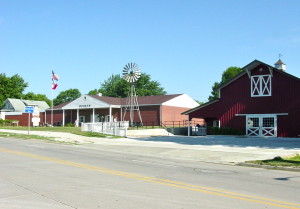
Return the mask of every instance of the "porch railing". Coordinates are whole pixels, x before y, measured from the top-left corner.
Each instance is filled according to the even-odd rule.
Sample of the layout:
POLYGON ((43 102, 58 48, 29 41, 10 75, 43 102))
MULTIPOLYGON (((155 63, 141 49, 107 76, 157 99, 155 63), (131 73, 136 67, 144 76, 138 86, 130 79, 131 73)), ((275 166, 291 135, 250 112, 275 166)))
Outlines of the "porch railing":
POLYGON ((127 121, 121 121, 119 122, 105 122, 87 123, 81 123, 81 131, 87 131, 101 133, 105 134, 110 135, 118 136, 127 137, 127 130, 129 126, 129 122, 127 121))

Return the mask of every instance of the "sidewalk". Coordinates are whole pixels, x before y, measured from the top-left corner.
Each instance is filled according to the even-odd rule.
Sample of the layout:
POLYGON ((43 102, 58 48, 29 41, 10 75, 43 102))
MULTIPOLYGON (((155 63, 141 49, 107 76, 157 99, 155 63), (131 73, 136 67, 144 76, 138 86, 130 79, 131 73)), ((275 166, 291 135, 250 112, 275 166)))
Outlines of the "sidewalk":
MULTIPOLYGON (((49 137, 54 137, 56 141, 73 142, 77 143, 81 146, 102 150, 126 153, 130 153, 140 155, 157 156, 167 158, 190 160, 216 163, 229 164, 244 162, 250 160, 256 160, 271 159, 277 156, 286 156, 300 153, 300 138, 253 138, 229 136, 167 136, 157 137, 103 138, 86 137, 68 133, 56 132, 31 131, 30 135, 37 135, 49 137)), ((27 134, 27 131, 23 131, 0 129, 0 132, 10 132, 23 134, 27 134)))

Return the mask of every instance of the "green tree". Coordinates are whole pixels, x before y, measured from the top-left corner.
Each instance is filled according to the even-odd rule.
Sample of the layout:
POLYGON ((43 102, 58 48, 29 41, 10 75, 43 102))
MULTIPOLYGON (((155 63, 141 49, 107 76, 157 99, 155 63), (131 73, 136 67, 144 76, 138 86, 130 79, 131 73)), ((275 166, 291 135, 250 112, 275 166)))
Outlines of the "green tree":
POLYGON ((53 101, 54 106, 55 105, 58 105, 66 102, 74 100, 80 97, 81 95, 80 91, 77 89, 68 89, 70 90, 61 91, 58 95, 53 101))
MULTIPOLYGON (((122 78, 119 74, 115 75, 110 76, 107 80, 100 84, 100 88, 98 91, 94 90, 91 90, 90 93, 95 94, 96 92, 100 92, 101 92, 103 96, 117 97, 122 98, 127 97, 130 89, 130 83, 129 83, 122 78)), ((142 73, 140 78, 139 78, 135 84, 135 86, 136 92, 138 96, 162 95, 166 95, 166 92, 163 87, 161 87, 159 82, 157 81, 152 81, 150 75, 143 73, 142 73)))
POLYGON ((44 94, 36 94, 32 92, 29 92, 25 94, 22 97, 22 99, 29 100, 41 101, 45 101, 50 107, 51 105, 51 100, 47 98, 48 97, 44 94))
POLYGON ((18 99, 22 98, 22 94, 26 87, 28 87, 28 83, 26 83, 22 77, 17 74, 16 74, 11 77, 7 77, 5 73, 1 73, 0 76, 0 93, 1 91, 0 98, 0 104, 1 104, 8 98, 13 98, 18 99))
POLYGON ((222 73, 221 84, 223 84, 227 82, 233 78, 237 75, 242 72, 242 69, 238 67, 232 66, 234 67, 230 67, 228 68, 222 73))
POLYGON ((91 90, 87 93, 90 95, 95 95, 99 92, 98 91, 97 89, 93 89, 95 90, 91 90))
POLYGON ((238 67, 233 66, 226 69, 222 74, 221 81, 219 82, 215 82, 212 88, 211 94, 208 99, 210 101, 212 101, 219 98, 219 90, 220 86, 224 84, 236 76, 243 71, 242 70, 242 69, 238 67))

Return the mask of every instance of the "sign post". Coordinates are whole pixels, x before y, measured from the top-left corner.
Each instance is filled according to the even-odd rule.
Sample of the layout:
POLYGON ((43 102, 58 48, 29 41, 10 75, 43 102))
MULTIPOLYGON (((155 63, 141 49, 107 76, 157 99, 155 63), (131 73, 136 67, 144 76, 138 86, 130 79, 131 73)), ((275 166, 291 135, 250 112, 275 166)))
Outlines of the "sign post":
POLYGON ((28 136, 30 132, 30 113, 33 113, 34 109, 33 107, 28 106, 26 107, 25 108, 25 113, 28 113, 28 136))

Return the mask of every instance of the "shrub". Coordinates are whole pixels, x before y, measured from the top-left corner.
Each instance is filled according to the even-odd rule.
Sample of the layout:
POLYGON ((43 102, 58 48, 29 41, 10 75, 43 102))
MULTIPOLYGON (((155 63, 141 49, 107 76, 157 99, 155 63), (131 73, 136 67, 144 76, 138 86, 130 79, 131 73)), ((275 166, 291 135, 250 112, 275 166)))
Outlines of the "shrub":
POLYGON ((68 123, 64 126, 69 127, 74 127, 74 124, 72 123, 68 123))
POLYGON ((226 127, 207 127, 207 134, 210 135, 244 135, 244 132, 242 130, 226 127))
POLYGON ((4 126, 11 125, 11 122, 14 120, 4 119, 6 120, 0 119, 0 126, 4 126))

